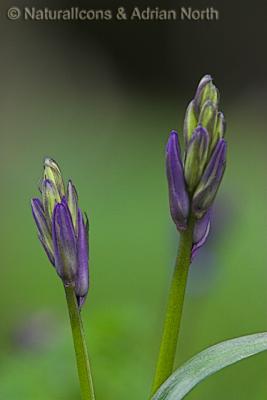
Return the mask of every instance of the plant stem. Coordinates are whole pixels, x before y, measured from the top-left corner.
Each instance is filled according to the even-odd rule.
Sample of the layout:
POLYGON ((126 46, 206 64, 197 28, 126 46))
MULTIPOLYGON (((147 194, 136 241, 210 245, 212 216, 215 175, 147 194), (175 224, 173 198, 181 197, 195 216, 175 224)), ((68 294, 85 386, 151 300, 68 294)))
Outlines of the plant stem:
POLYGON ((82 400, 93 400, 95 399, 92 379, 89 360, 84 334, 80 312, 78 306, 74 288, 70 286, 71 287, 65 287, 66 298, 67 302, 70 320, 75 351, 78 372, 80 383, 81 396, 82 400))
POLYGON ((189 268, 191 260, 191 256, 194 222, 194 218, 190 216, 187 230, 180 235, 180 240, 177 258, 170 289, 165 320, 159 354, 152 389, 152 396, 161 385, 172 373, 175 357, 177 344, 180 328, 186 286, 189 268))

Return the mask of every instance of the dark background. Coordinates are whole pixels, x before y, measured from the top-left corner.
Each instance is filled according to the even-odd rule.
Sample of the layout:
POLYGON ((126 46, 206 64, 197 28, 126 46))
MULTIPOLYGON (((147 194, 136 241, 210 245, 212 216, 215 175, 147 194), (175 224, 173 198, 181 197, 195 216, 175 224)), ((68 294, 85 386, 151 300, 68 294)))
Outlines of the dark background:
POLYGON ((78 7, 88 9, 111 9, 115 13, 117 8, 123 6, 128 13, 136 6, 143 8, 148 6, 166 9, 189 7, 200 9, 211 7, 219 10, 220 19, 211 21, 117 21, 114 17, 112 21, 51 22, 9 21, 4 17, 11 2, 2 1, 1 12, 2 16, 1 27, 4 34, 0 36, 5 45, 1 48, 18 52, 21 42, 25 44, 23 51, 24 58, 31 64, 36 64, 36 74, 41 62, 53 78, 53 65, 58 57, 64 67, 64 74, 68 73, 70 77, 76 78, 75 84, 86 85, 83 74, 92 69, 92 60, 100 69, 106 66, 96 62, 96 51, 102 52, 116 72, 122 83, 145 91, 149 94, 166 92, 170 94, 179 93, 184 94, 188 89, 188 82, 196 71, 202 75, 210 70, 224 88, 225 96, 235 96, 256 86, 266 87, 266 53, 264 45, 267 32, 266 18, 267 10, 266 2, 253 2, 189 1, 177 2, 173 1, 163 2, 136 2, 128 0, 124 3, 113 1, 79 1, 74 3, 70 1, 39 1, 31 2, 20 1, 18 5, 22 8, 23 6, 41 8, 46 7, 61 8, 78 7), (44 50, 50 56, 43 60, 44 50), (30 44, 35 38, 35 44, 30 44))

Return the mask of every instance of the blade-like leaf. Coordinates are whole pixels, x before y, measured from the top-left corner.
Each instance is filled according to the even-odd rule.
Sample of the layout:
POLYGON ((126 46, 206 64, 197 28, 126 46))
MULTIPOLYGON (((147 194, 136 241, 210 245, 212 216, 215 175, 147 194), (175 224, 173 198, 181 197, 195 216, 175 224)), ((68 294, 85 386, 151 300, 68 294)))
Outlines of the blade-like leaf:
POLYGON ((182 399, 200 382, 207 377, 222 369, 243 359, 261 352, 267 350, 267 332, 254 334, 229 340, 223 342, 210 347, 199 353, 176 370, 162 385, 153 397, 152 400, 178 400, 182 399))

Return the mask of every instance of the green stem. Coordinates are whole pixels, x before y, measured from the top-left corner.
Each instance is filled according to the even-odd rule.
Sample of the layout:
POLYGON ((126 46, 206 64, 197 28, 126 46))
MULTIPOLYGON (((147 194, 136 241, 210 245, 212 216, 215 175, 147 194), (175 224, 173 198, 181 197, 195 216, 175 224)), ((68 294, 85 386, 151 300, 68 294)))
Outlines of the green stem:
POLYGON ((158 359, 152 389, 152 396, 161 385, 172 373, 175 357, 177 344, 180 328, 187 279, 191 258, 192 241, 194 224, 194 219, 190 217, 187 230, 180 235, 180 240, 178 253, 169 294, 167 309, 162 337, 158 359))
POLYGON ((95 400, 92 378, 91 374, 88 354, 86 345, 80 312, 78 306, 76 296, 73 287, 65 287, 66 299, 67 301, 70 320, 71 325, 76 358, 78 373, 80 382, 81 396, 82 400, 95 400))

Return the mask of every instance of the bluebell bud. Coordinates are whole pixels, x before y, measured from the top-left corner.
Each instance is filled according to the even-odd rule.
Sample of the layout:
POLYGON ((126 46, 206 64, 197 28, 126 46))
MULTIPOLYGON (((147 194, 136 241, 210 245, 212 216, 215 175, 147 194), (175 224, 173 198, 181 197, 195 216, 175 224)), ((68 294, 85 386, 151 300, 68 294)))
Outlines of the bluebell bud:
POLYGON ((225 170, 226 162, 226 143, 224 139, 220 139, 217 144, 207 166, 199 183, 194 193, 192 201, 192 209, 194 214, 197 218, 201 218, 207 211, 211 206, 213 202, 222 179, 225 170))
POLYGON ((69 180, 66 191, 60 168, 54 160, 46 158, 44 164, 44 170, 43 179, 40 187, 42 200, 36 198, 31 201, 33 217, 37 226, 39 239, 50 261, 55 268, 62 281, 65 286, 73 286, 76 294, 79 307, 83 305, 88 292, 89 284, 89 275, 88 266, 89 262, 88 227, 88 220, 86 216, 84 217, 78 205, 78 196, 75 187, 69 180))
POLYGON ((167 146, 167 173, 169 190, 170 208, 172 218, 175 223, 178 230, 182 231, 187 229, 189 216, 192 215, 195 220, 193 247, 193 253, 195 254, 200 246, 204 243, 208 235, 210 223, 210 211, 223 176, 226 164, 226 142, 224 138, 226 125, 224 116, 222 112, 218 111, 219 103, 219 93, 212 80, 211 75, 205 75, 201 80, 198 86, 194 97, 189 104, 186 111, 184 122, 184 153, 183 158, 181 155, 178 136, 175 132, 171 133, 167 146))
POLYGON ((189 197, 186 189, 183 166, 181 159, 180 148, 178 136, 176 132, 172 131, 169 138, 166 149, 166 166, 168 183, 169 193, 169 199, 171 215, 174 222, 178 230, 185 230, 187 227, 187 221, 189 210, 189 197))
POLYGON ((188 145, 184 166, 186 180, 189 193, 192 193, 199 181, 203 173, 204 168, 207 161, 208 152, 209 146, 209 136, 207 130, 200 125, 195 129, 188 145))

